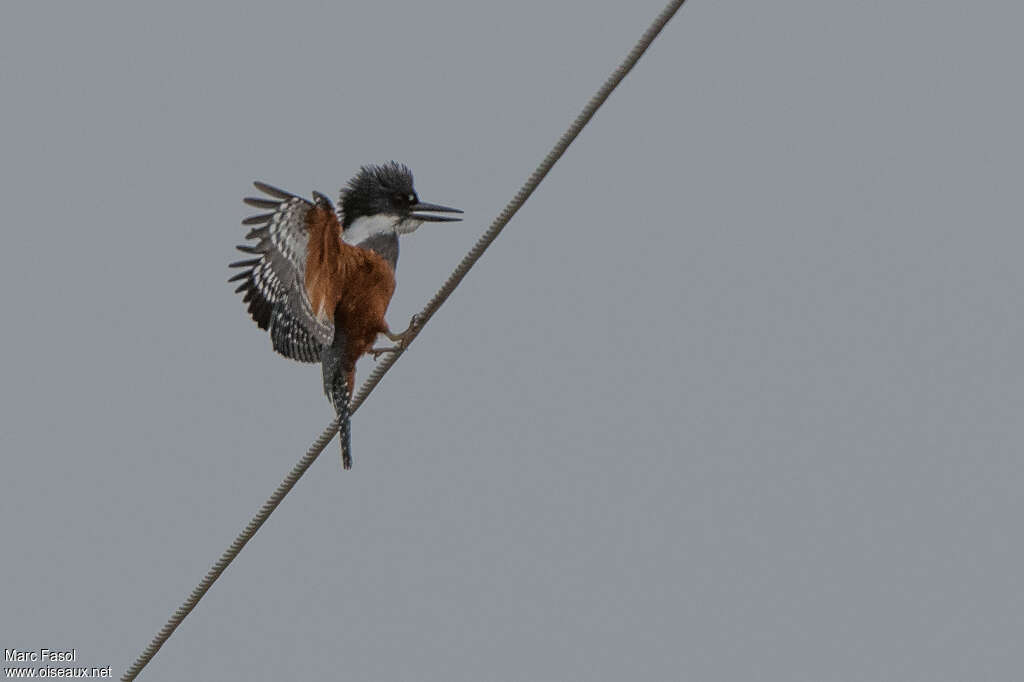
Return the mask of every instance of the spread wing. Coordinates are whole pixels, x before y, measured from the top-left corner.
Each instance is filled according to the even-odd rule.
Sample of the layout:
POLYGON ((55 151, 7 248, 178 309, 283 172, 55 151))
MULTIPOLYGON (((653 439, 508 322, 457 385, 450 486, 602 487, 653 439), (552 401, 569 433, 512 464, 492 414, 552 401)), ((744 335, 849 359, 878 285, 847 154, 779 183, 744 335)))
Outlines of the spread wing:
POLYGON ((272 198, 246 198, 244 203, 269 211, 246 219, 242 224, 254 226, 245 237, 251 242, 237 247, 240 251, 255 255, 252 259, 231 263, 229 267, 243 269, 228 281, 243 280, 235 292, 244 293, 243 302, 247 303, 250 315, 261 329, 269 329, 274 350, 289 358, 304 362, 320 362, 323 347, 330 344, 333 337, 333 323, 314 317, 305 288, 305 275, 310 213, 330 209, 260 182, 254 182, 255 188, 272 198))

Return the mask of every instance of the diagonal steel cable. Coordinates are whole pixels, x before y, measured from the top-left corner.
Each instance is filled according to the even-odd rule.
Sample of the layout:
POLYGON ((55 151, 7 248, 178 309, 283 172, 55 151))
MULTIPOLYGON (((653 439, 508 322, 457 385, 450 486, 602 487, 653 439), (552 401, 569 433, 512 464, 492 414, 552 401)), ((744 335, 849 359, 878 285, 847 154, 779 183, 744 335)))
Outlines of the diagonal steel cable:
MULTIPOLYGON (((374 368, 353 399, 351 413, 355 412, 408 347, 429 320, 453 292, 480 257, 534 191, 612 92, 632 69, 685 0, 671 0, 657 16, 620 64, 604 82, 534 171, 465 256, 439 290, 414 319, 414 323, 402 347, 387 354, 374 368)), ((286 476, 253 518, 227 549, 121 678, 123 682, 134 680, 264 523, 337 433, 339 424, 337 418, 330 423, 286 476)))

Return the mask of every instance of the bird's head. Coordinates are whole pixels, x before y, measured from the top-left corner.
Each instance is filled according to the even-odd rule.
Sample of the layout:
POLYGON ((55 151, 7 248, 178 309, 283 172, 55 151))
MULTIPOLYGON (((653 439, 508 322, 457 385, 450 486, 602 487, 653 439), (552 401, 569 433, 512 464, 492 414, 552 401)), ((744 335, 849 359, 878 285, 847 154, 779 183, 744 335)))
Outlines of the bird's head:
POLYGON ((348 229, 354 222, 363 218, 369 219, 382 218, 382 227, 389 226, 400 234, 409 233, 418 228, 422 222, 444 222, 457 221, 461 218, 436 214, 441 213, 462 213, 461 210, 420 201, 414 188, 412 172, 407 166, 392 161, 384 164, 363 166, 358 173, 341 192, 340 200, 343 218, 342 229, 348 229))

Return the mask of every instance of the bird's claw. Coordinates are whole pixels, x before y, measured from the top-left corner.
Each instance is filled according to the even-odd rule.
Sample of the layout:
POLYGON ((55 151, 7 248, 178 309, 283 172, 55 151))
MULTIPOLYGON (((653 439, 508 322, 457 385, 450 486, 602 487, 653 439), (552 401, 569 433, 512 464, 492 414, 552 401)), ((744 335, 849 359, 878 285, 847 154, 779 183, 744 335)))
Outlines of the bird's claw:
POLYGON ((424 320, 423 316, 418 313, 412 316, 406 329, 399 333, 395 334, 389 331, 385 332, 385 336, 395 343, 400 347, 404 348, 406 343, 413 331, 419 329, 422 325, 424 320))
POLYGON ((390 352, 394 353, 399 351, 402 347, 400 344, 395 346, 389 347, 385 347, 371 348, 368 352, 374 359, 374 360, 378 359, 380 355, 390 352))

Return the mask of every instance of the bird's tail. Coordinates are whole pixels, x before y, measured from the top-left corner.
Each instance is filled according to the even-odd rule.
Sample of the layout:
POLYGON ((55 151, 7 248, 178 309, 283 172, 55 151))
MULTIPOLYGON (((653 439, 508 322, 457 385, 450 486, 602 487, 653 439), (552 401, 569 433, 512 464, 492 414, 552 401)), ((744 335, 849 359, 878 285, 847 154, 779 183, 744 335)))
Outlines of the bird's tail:
POLYGON ((343 468, 347 470, 352 467, 350 412, 351 403, 349 379, 349 372, 343 359, 344 353, 338 348, 343 345, 336 343, 324 348, 322 355, 322 361, 324 392, 336 411, 339 423, 339 438, 341 450, 343 468))
POLYGON ((352 468, 351 446, 350 401, 346 382, 341 391, 340 395, 334 402, 339 421, 339 437, 343 469, 348 470, 352 468))

